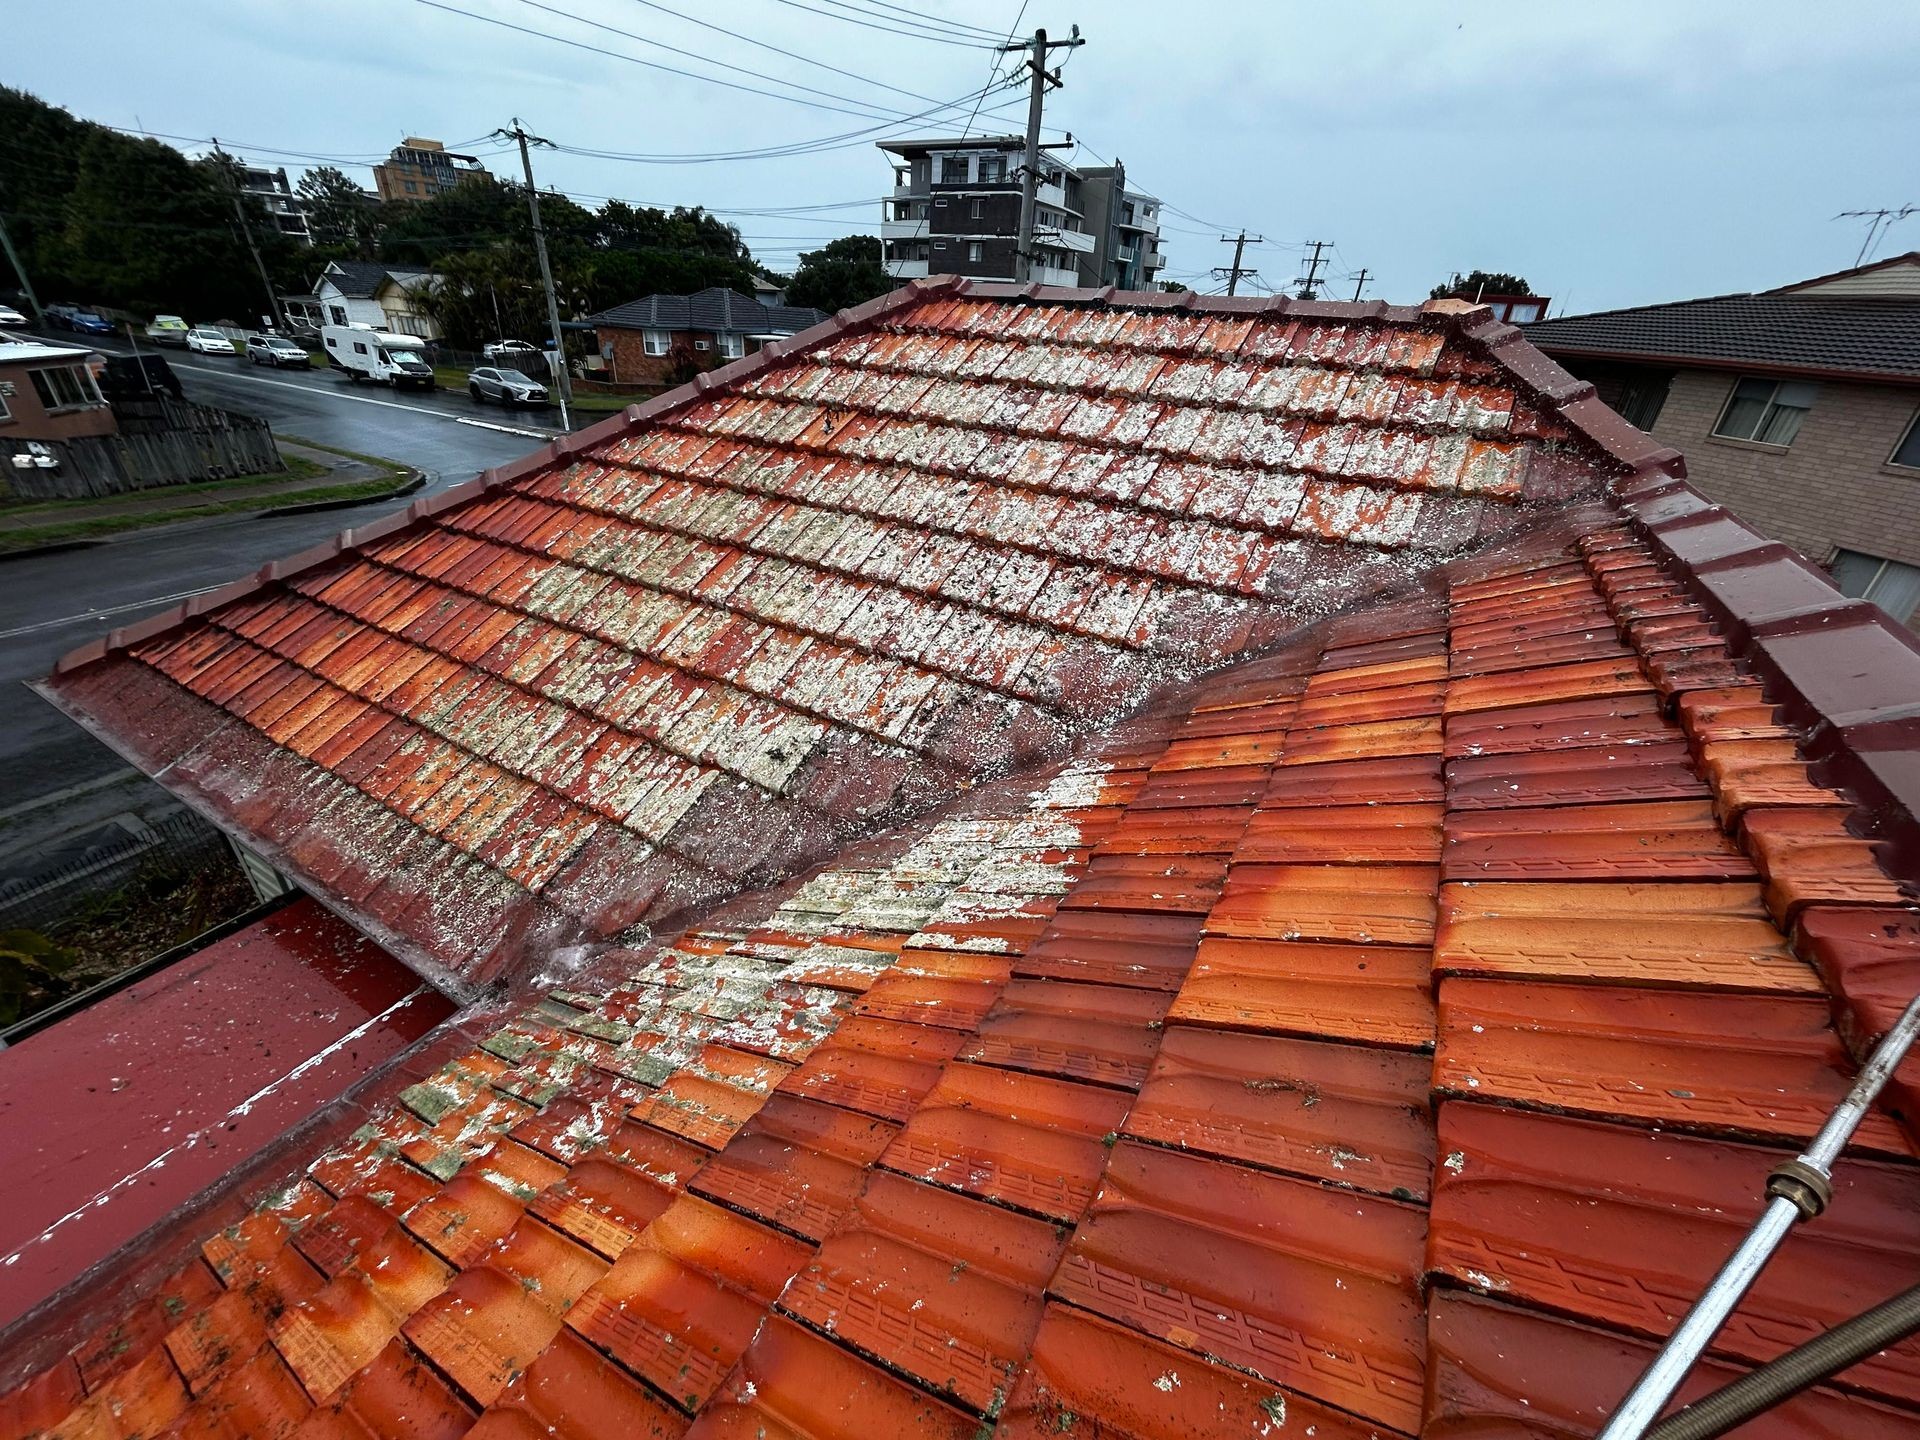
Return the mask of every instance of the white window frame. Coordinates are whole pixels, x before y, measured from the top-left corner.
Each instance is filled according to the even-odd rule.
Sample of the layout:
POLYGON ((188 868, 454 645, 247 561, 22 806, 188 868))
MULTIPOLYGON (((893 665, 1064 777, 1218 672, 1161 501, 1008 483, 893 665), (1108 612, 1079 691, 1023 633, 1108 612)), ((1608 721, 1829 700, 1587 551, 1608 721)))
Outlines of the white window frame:
POLYGON ((984 263, 984 247, 981 241, 969 241, 967 247, 967 263, 972 264, 984 263))
POLYGON ((1818 396, 1818 387, 1810 382, 1759 376, 1738 376, 1710 432, 1713 438, 1785 449, 1790 448, 1818 396), (1740 400, 1741 387, 1750 384, 1768 384, 1770 388, 1751 432, 1744 435, 1730 432, 1724 429, 1735 406, 1740 400), (1778 411, 1797 410, 1801 417, 1785 441, 1757 439, 1766 431, 1778 411), (1782 391, 1790 387, 1799 387, 1807 392, 1807 403, 1803 405, 1782 405, 1779 398, 1782 391))
POLYGON ((8 404, 8 398, 14 387, 9 383, 0 383, 0 424, 12 423, 14 417, 8 404))
POLYGON ((28 371, 29 380, 48 415, 100 407, 106 403, 89 368, 81 363, 38 367, 28 371), (38 377, 56 375, 67 377, 79 392, 80 398, 73 400, 63 400, 58 403, 48 403, 48 398, 55 388, 50 378, 43 390, 38 377))
POLYGON ((1918 567, 1862 551, 1855 551, 1839 546, 1827 566, 1842 594, 1848 594, 1841 571, 1842 563, 1848 556, 1877 565, 1873 574, 1852 598, 1864 600, 1878 605, 1897 622, 1904 624, 1908 616, 1892 613, 1879 597, 1885 594, 1883 582, 1890 577, 1911 576, 1918 567))
POLYGON ((664 330, 646 329, 642 331, 643 353, 650 357, 665 357, 671 350, 671 333, 664 330))
POLYGON ((723 333, 717 337, 719 352, 724 359, 735 360, 745 357, 745 344, 744 337, 738 334, 723 333))
POLYGON ((1889 467, 1920 472, 1920 449, 1916 449, 1916 457, 1913 463, 1902 462, 1897 457, 1909 443, 1920 439, 1920 410, 1916 410, 1914 414, 1893 447, 1886 462, 1889 467))

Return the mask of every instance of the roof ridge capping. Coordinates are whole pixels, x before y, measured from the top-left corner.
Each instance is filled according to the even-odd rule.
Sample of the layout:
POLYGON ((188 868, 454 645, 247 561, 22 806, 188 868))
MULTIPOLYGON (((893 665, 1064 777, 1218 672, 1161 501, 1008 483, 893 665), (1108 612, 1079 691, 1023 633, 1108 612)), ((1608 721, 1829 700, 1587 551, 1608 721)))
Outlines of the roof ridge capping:
POLYGON ((1858 820, 1868 835, 1881 841, 1881 861, 1910 892, 1920 886, 1920 639, 1873 604, 1841 595, 1828 576, 1798 552, 1768 538, 1679 478, 1652 474, 1619 486, 1623 512, 1636 530, 1653 544, 1664 566, 1678 575, 1723 630, 1729 650, 1752 667, 1768 698, 1802 734, 1801 750, 1825 778, 1852 793, 1858 820))

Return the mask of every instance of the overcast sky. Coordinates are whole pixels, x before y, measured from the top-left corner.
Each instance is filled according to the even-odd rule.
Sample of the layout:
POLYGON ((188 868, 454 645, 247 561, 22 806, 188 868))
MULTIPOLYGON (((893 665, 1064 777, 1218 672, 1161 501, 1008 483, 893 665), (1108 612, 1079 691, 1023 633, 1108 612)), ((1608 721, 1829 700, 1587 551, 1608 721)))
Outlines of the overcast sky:
MULTIPOLYGON (((96 121, 189 137, 216 136, 254 160, 305 167, 290 151, 371 161, 408 134, 468 142, 515 116, 567 147, 655 156, 722 153, 853 135, 841 147, 789 157, 670 164, 539 153, 538 180, 582 197, 704 205, 727 213, 765 264, 787 270, 800 249, 875 224, 890 174, 873 138, 958 129, 973 101, 928 120, 901 120, 982 88, 996 60, 964 28, 1085 33, 1046 109, 1050 140, 1072 131, 1085 164, 1120 155, 1133 185, 1166 200, 1168 275, 1211 289, 1222 226, 1268 237, 1249 251, 1266 284, 1286 288, 1301 271, 1301 241, 1333 240, 1331 293, 1351 295, 1353 271, 1370 270, 1369 297, 1414 300, 1456 268, 1516 270, 1573 312, 1772 286, 1851 265, 1866 229, 1835 212, 1920 202, 1920 3, 1616 0, 1600 3, 1269 3, 1183 0, 509 0, 78 0, 9 6, 1 77, 96 121), (773 99, 649 68, 640 59, 810 101, 773 99), (811 88, 804 91, 719 67, 717 61, 811 88), (738 32, 738 39, 675 17, 674 10, 738 32), (845 204, 803 216, 742 213, 845 204)), ((1025 100, 1010 90, 985 98, 975 131, 1022 129, 1025 100)), ((1892 230, 1875 254, 1920 248, 1919 214, 1892 230)), ((516 157, 487 154, 489 168, 508 171, 516 157)))

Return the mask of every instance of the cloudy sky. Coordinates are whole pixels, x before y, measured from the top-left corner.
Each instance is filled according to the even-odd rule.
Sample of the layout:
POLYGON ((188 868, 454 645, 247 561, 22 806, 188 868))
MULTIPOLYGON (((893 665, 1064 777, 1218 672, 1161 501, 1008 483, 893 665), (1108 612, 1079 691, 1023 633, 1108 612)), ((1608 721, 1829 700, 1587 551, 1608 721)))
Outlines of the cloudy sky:
MULTIPOLYGON (((470 142, 516 115, 567 150, 538 155, 538 179, 583 198, 705 205, 725 213, 772 268, 834 235, 875 228, 890 174, 872 140, 962 126, 997 63, 987 33, 1084 31, 1047 110, 1049 140, 1071 131, 1086 163, 1120 155, 1134 184, 1167 200, 1169 275, 1210 289, 1224 227, 1266 236, 1250 253, 1266 285, 1288 287, 1301 272, 1302 241, 1330 239, 1334 294, 1365 266, 1369 296, 1414 300, 1456 268, 1517 270, 1571 312, 1764 287, 1851 265, 1866 229, 1836 212, 1920 202, 1920 5, 1904 0, 1817 7, 1771 0, 1612 0, 1603 4, 1090 0, 305 0, 80 0, 10 6, 0 78, 102 122, 194 139, 215 136, 252 159, 302 168, 313 155, 372 161, 407 134, 470 142), (806 154, 691 160, 819 141, 806 154)), ((980 99, 974 131, 1021 129, 1025 100, 1009 89, 980 99)), ((1920 247, 1920 214, 1878 244, 1878 256, 1920 247)))

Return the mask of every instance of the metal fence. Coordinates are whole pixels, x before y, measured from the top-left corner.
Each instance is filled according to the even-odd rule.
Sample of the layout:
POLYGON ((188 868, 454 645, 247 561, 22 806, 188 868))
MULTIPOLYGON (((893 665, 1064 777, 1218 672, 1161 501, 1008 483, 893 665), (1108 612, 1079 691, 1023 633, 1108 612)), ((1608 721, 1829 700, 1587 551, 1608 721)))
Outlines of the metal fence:
POLYGON ((89 848, 86 852, 41 871, 0 882, 0 931, 12 929, 55 930, 89 906, 113 896, 142 875, 177 881, 217 863, 232 862, 232 853, 222 833, 192 812, 180 811, 151 822, 140 822, 139 830, 121 840, 89 848))
POLYGON ((182 483, 280 471, 284 466, 266 421, 177 399, 163 393, 114 402, 120 434, 38 441, 0 440, 0 486, 19 499, 63 499, 105 496, 182 483), (15 467, 11 457, 21 453, 51 455, 58 463, 52 467, 15 467))

